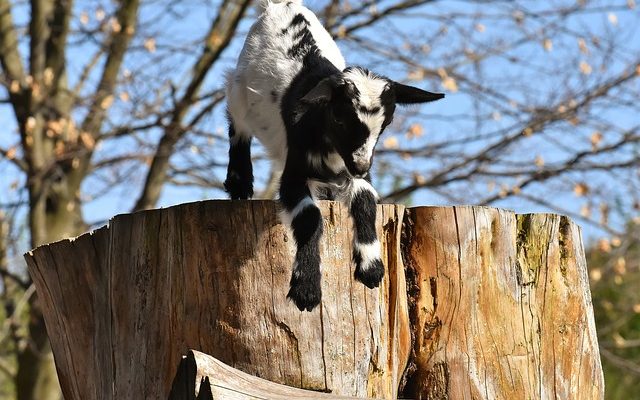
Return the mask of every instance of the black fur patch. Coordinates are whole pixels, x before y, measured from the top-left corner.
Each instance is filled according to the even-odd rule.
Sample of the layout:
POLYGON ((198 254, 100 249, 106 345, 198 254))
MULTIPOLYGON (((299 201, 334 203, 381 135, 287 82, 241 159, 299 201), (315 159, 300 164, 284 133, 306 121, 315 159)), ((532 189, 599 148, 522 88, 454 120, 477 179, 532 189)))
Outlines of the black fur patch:
POLYGON ((371 289, 378 287, 384 276, 384 266, 380 258, 373 261, 372 265, 369 265, 367 269, 361 268, 359 263, 356 263, 356 268, 354 274, 355 279, 361 282, 366 286, 371 289))
POLYGON ((377 238, 375 227, 376 213, 376 199, 373 193, 367 190, 360 190, 352 199, 350 211, 354 221, 354 225, 356 233, 356 241, 361 244, 370 244, 375 242, 377 238))
POLYGON ((295 36, 295 42, 293 46, 288 50, 287 55, 292 58, 302 60, 311 50, 317 49, 315 40, 312 35, 310 31, 305 27, 299 34, 295 36))
POLYGON ((321 278, 320 265, 319 242, 322 235, 322 218, 319 209, 314 206, 310 206, 303 209, 293 220, 291 224, 294 238, 297 244, 296 261, 296 268, 293 272, 290 284, 290 289, 287 297, 291 299, 301 311, 305 310, 310 311, 321 302, 321 278))
POLYGON ((281 34, 285 35, 286 34, 291 30, 295 28, 300 25, 308 26, 311 23, 301 14, 296 14, 288 27, 282 29, 281 34))
MULTIPOLYGON (((229 160, 226 180, 224 183, 224 187, 231 199, 250 199, 253 195, 253 174, 250 149, 251 143, 251 137, 248 141, 240 140, 230 145, 229 152, 229 160)), ((234 127, 229 119, 229 138, 231 139, 236 135, 234 127)))

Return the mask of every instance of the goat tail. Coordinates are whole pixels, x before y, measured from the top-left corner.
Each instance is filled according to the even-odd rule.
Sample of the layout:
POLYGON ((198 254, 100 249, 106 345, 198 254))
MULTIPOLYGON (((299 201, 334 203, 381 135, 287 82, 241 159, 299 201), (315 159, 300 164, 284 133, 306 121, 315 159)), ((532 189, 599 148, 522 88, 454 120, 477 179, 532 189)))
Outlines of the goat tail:
POLYGON ((303 1, 304 0, 259 0, 258 5, 258 11, 261 13, 265 11, 271 4, 275 4, 288 2, 299 5, 302 5, 303 1))

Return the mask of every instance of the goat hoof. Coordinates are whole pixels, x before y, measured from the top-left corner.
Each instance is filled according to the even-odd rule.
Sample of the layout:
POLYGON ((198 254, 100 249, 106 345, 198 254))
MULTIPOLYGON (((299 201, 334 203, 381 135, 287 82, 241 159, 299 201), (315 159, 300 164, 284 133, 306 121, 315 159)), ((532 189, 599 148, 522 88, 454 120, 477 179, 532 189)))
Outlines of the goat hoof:
POLYGON ((290 289, 287 295, 287 298, 291 299, 300 311, 307 311, 311 312, 321 301, 321 289, 319 279, 317 283, 311 279, 292 278, 290 289))
POLYGON ((237 173, 233 172, 228 173, 228 174, 224 184, 225 191, 227 192, 232 200, 245 200, 251 198, 253 195, 253 188, 251 182, 251 178, 243 177, 237 173))
POLYGON ((384 275, 384 267, 382 262, 379 258, 369 262, 365 269, 362 265, 357 265, 355 271, 354 275, 357 280, 361 282, 366 286, 371 289, 378 287, 384 275))

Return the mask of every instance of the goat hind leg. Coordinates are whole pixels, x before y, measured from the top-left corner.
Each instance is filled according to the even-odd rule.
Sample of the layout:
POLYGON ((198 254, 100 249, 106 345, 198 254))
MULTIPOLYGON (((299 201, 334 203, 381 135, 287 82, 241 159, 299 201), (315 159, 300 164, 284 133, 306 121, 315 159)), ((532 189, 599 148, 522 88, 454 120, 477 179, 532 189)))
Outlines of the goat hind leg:
POLYGON ((244 136, 237 133, 232 121, 229 117, 229 139, 230 143, 229 154, 229 161, 226 179, 224 183, 224 187, 231 199, 250 199, 253 195, 253 173, 251 157, 251 136, 244 136))

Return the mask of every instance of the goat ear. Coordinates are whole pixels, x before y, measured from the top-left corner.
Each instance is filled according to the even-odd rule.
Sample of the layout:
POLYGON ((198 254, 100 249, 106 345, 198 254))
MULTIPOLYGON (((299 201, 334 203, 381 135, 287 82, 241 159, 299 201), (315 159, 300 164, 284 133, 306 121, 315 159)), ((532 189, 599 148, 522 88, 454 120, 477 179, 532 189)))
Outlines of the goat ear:
POLYGON ((392 86, 395 92, 396 103, 401 104, 416 104, 429 102, 441 99, 446 96, 442 93, 433 93, 414 87, 406 85, 396 82, 392 82, 392 86))
POLYGON ((323 79, 303 97, 302 96, 301 102, 308 104, 318 104, 327 103, 331 100, 332 96, 333 90, 337 84, 335 77, 328 77, 323 79))

